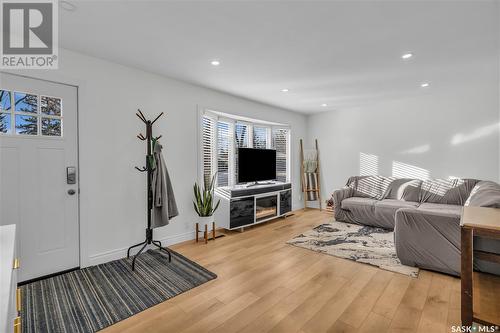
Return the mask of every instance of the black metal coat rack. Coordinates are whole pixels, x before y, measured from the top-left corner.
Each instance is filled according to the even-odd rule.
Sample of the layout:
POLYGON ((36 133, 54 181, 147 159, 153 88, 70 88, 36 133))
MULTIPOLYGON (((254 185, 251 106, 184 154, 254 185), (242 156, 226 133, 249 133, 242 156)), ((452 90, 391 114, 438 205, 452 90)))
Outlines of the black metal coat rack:
MULTIPOLYGON (((153 239, 153 230, 151 226, 152 218, 153 201, 152 180, 154 169, 152 161, 154 160, 152 149, 153 136, 152 135, 152 125, 163 115, 163 111, 153 120, 147 120, 140 109, 136 114, 139 119, 146 125, 146 137, 141 133, 136 137, 142 141, 146 141, 147 145, 146 165, 142 168, 136 167, 134 168, 141 172, 147 172, 147 219, 146 240, 128 248, 127 254, 127 258, 129 258, 131 249, 142 245, 141 249, 137 252, 132 261, 132 270, 135 270, 135 262, 137 258, 150 243, 156 246, 160 249, 168 253, 168 259, 171 263, 171 254, 167 247, 163 247, 160 241, 153 239)), ((154 138, 155 143, 161 136, 161 135, 154 138)))

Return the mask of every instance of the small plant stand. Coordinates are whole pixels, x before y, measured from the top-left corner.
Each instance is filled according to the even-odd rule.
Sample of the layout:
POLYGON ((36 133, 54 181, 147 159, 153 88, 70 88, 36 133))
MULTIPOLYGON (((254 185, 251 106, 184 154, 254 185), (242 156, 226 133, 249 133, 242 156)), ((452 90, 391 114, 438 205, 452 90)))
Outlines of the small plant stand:
MULTIPOLYGON (((208 240, 208 227, 205 223, 205 226, 204 231, 199 230, 199 223, 196 223, 196 242, 199 242, 199 233, 203 231, 204 235, 205 244, 207 244, 208 240)), ((212 222, 212 240, 215 240, 216 236, 215 231, 215 222, 212 222)))

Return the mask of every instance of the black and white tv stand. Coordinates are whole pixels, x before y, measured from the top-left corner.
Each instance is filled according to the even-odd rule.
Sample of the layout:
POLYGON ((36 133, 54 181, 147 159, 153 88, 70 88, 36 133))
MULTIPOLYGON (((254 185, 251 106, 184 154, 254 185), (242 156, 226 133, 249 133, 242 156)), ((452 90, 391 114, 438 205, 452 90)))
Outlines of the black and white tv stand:
POLYGON ((221 187, 216 189, 215 194, 216 198, 221 200, 220 206, 215 213, 215 220, 218 227, 222 227, 229 230, 240 229, 284 216, 291 211, 292 201, 292 188, 290 183, 272 182, 273 183, 259 184, 252 183, 250 187, 247 184, 230 187, 221 187))

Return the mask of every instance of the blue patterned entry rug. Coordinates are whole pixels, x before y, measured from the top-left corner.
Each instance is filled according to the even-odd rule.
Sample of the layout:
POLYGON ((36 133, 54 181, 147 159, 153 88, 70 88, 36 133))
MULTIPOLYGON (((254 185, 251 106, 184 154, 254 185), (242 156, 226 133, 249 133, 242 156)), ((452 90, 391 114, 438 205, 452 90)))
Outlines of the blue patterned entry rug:
POLYGON ((380 228, 365 226, 334 221, 330 223, 322 224, 288 241, 287 243, 296 246, 342 258, 348 259, 376 266, 380 268, 414 277, 418 276, 419 269, 415 267, 406 266, 401 263, 396 254, 394 243, 394 232, 380 228))
POLYGON ((216 278, 215 274, 172 250, 172 261, 168 263, 168 255, 156 250, 148 250, 136 260, 135 271, 131 270, 131 258, 118 260, 74 271, 21 286, 22 300, 22 309, 21 313, 23 333, 78 332, 84 333, 95 332, 133 315, 148 308, 216 278))

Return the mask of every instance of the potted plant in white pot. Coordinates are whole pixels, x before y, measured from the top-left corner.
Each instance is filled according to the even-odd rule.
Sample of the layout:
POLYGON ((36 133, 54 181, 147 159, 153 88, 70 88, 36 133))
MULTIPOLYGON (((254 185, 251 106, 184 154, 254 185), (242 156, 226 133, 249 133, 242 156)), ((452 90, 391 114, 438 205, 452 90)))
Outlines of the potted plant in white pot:
MULTIPOLYGON (((207 230, 211 229, 214 221, 214 217, 213 215, 220 203, 219 199, 214 206, 214 190, 215 174, 212 178, 208 188, 204 186, 203 189, 196 183, 194 184, 193 188, 195 200, 193 200, 194 208, 199 217, 198 220, 198 227, 196 231, 198 234, 198 230, 207 230)), ((207 235, 205 235, 206 240, 207 235)))

